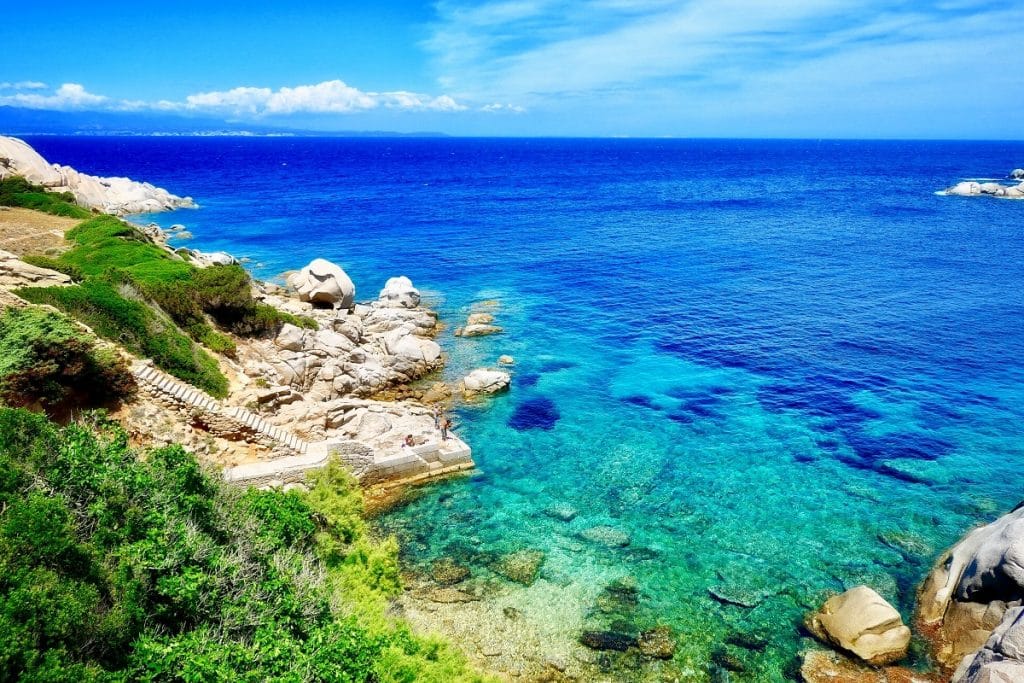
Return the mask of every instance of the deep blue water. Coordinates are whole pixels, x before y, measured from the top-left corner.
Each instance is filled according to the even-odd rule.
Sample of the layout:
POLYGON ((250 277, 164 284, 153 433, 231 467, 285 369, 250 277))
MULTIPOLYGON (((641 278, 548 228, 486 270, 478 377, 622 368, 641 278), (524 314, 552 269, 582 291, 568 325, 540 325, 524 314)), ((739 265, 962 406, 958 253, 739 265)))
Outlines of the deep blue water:
POLYGON ((413 568, 445 555, 469 562, 476 581, 495 578, 479 557, 527 547, 546 552, 540 580, 529 588, 509 584, 496 597, 546 626, 554 648, 570 648, 604 584, 628 574, 638 582, 643 619, 665 621, 681 636, 677 670, 697 680, 731 666, 735 680, 784 680, 792 675, 801 615, 829 592, 867 581, 909 615, 914 589, 939 552, 971 526, 1002 513, 1024 498, 1024 325, 1024 202, 937 196, 934 192, 963 178, 1000 177, 1024 163, 1024 143, 964 142, 135 138, 30 138, 47 159, 101 175, 126 175, 194 196, 203 208, 152 217, 163 225, 182 222, 194 236, 191 246, 251 257, 254 273, 270 279, 319 255, 342 264, 356 282, 358 298, 373 298, 389 275, 411 276, 453 330, 471 310, 491 310, 506 333, 481 340, 443 336, 451 379, 506 352, 517 358, 512 392, 485 405, 461 409, 461 433, 473 445, 480 475, 426 489, 418 499, 379 520, 381 528, 398 534, 413 568), (609 548, 579 535, 594 525, 609 525, 632 536, 628 548, 609 548), (567 523, 542 514, 554 501, 573 505, 580 515, 567 523), (723 603, 710 593, 754 595, 752 608, 723 603))

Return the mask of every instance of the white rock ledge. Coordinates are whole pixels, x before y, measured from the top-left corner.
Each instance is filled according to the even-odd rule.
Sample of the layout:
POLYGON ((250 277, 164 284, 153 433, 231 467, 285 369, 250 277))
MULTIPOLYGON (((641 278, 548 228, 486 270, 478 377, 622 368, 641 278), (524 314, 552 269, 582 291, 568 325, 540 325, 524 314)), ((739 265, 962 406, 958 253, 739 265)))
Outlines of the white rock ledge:
POLYGON ((21 176, 54 192, 69 192, 74 195, 76 202, 83 207, 114 215, 161 212, 178 208, 195 208, 197 204, 189 197, 180 197, 147 183, 138 182, 122 177, 100 177, 81 173, 70 167, 49 163, 28 144, 17 138, 0 136, 0 179, 12 176, 21 176))

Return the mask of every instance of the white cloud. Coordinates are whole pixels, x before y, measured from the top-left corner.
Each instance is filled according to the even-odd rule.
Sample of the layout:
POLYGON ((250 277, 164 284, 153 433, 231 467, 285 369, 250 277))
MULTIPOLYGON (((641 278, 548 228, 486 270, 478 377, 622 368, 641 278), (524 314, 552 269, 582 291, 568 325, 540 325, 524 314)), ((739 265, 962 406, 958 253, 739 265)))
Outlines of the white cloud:
MULTIPOLYGON (((348 113, 371 110, 379 107, 415 111, 461 111, 468 108, 447 95, 433 96, 404 91, 382 92, 370 92, 362 91, 339 80, 332 80, 313 85, 302 85, 294 87, 283 87, 275 91, 269 88, 241 87, 229 90, 194 94, 187 97, 183 107, 192 110, 223 110, 239 114, 247 114, 256 116, 304 113, 348 113)), ((158 103, 163 106, 172 103, 158 103)))
POLYGON ((505 103, 492 103, 480 107, 480 111, 487 112, 502 112, 523 113, 527 110, 522 106, 505 103))
POLYGON ((0 96, 0 105, 6 105, 36 109, 60 110, 97 108, 110 102, 107 97, 90 93, 80 84, 70 83, 65 83, 51 94, 47 95, 36 93, 17 92, 16 94, 0 96))
POLYGON ((189 95, 182 101, 163 99, 151 101, 117 99, 90 93, 81 84, 66 83, 50 94, 18 91, 26 89, 46 89, 45 84, 34 82, 10 83, 0 81, 0 90, 14 91, 0 96, 0 105, 52 110, 93 109, 124 111, 156 110, 169 112, 186 111, 217 113, 254 117, 300 114, 348 114, 381 108, 406 111, 460 112, 470 108, 448 95, 435 96, 407 91, 373 92, 362 91, 338 79, 311 85, 301 85, 274 90, 264 87, 237 87, 229 90, 204 92, 189 95))
POLYGON ((21 81, 17 82, 0 82, 0 90, 33 90, 44 89, 48 86, 45 83, 37 81, 21 81))

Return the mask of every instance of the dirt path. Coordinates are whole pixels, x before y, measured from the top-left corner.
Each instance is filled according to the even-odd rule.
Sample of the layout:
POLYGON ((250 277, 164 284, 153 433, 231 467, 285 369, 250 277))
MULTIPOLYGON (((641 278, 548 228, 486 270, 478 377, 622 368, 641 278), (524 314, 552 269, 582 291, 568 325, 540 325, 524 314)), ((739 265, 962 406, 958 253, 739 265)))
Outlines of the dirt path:
POLYGON ((64 232, 81 221, 81 220, 54 216, 27 209, 0 206, 0 249, 22 256, 26 254, 43 254, 49 252, 58 252, 66 250, 69 246, 64 237, 64 232))

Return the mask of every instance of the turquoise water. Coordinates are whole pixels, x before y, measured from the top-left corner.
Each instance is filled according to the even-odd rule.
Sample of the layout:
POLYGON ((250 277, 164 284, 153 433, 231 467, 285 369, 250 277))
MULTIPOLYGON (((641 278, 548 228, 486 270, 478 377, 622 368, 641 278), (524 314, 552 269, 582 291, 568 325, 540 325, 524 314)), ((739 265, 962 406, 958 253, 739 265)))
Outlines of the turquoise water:
POLYGON ((410 502, 376 520, 381 530, 399 536, 407 567, 426 576, 433 561, 446 556, 470 567, 475 585, 545 627, 551 649, 572 652, 583 628, 672 626, 679 646, 669 666, 612 653, 591 663, 614 679, 675 674, 692 680, 789 680, 798 666, 801 618, 829 593, 866 582, 910 616, 916 586, 941 551, 974 524, 994 518, 1020 501, 1024 451, 1022 202, 941 197, 933 192, 966 177, 1003 175, 1024 157, 1021 143, 906 143, 699 141, 318 140, 39 140, 31 141, 49 158, 90 172, 128 174, 196 197, 203 209, 153 217, 164 226, 181 221, 195 236, 192 246, 251 257, 257 274, 271 278, 318 255, 337 261, 354 277, 360 298, 372 298, 389 275, 408 274, 443 316, 449 380, 508 353, 516 357, 511 393, 458 409, 459 432, 474 448, 478 474, 420 489, 410 502), (496 557, 522 548, 544 551, 538 580, 528 588, 493 573, 496 557), (456 339, 451 331, 476 309, 494 312, 502 336, 456 339), (602 590, 626 576, 636 583, 639 604, 601 611, 602 590), (630 538, 626 546, 594 542, 586 530, 604 526, 630 538), (574 507, 578 516, 566 522, 545 513, 554 503, 574 507))

